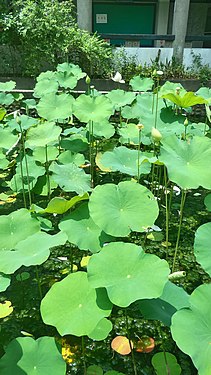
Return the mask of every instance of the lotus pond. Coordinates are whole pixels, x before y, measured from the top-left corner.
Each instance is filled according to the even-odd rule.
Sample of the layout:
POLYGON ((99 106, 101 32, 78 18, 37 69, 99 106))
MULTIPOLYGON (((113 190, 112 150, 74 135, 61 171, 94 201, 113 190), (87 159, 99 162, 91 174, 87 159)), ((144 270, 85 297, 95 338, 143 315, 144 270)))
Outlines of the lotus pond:
POLYGON ((67 374, 96 375, 171 375, 188 374, 211 375, 211 367, 211 143, 210 121, 211 90, 204 86, 195 93, 186 91, 181 85, 167 82, 161 87, 159 74, 155 72, 153 79, 134 77, 130 82, 131 90, 126 92, 120 87, 106 94, 97 92, 86 75, 76 64, 59 64, 56 71, 48 71, 38 75, 32 98, 27 98, 21 93, 12 93, 16 82, 0 83, 0 239, 0 375, 63 375, 67 374), (78 81, 86 76, 87 92, 79 95, 73 91, 78 81), (204 108, 204 119, 194 121, 193 110, 197 104, 204 108))

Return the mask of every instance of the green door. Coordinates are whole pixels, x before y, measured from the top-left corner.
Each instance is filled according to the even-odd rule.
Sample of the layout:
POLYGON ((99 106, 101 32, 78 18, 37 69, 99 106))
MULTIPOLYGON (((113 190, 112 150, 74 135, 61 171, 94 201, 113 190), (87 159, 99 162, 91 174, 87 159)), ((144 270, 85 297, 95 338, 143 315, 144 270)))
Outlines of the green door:
MULTIPOLYGON (((124 2, 109 2, 105 2, 93 3, 93 30, 104 34, 108 33, 119 34, 153 34, 154 30, 155 10, 156 4, 148 4, 124 2)), ((144 46, 152 46, 154 41, 147 40, 141 40, 137 45, 144 46)), ((125 45, 125 42, 121 37, 117 40, 111 40, 111 44, 120 45, 125 45)), ((129 43, 127 41, 126 45, 129 43)))

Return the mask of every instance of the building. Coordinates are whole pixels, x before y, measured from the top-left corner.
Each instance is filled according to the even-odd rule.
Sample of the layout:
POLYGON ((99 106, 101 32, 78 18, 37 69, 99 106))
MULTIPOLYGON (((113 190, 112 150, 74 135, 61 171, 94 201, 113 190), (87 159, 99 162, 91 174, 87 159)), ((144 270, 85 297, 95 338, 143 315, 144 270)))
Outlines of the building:
POLYGON ((136 47, 136 54, 138 49, 148 48, 148 54, 153 53, 152 47, 156 53, 156 48, 163 48, 163 54, 166 58, 166 53, 182 59, 184 46, 186 53, 190 49, 194 49, 197 53, 199 48, 201 53, 205 56, 205 63, 211 63, 211 52, 209 49, 211 46, 211 0, 77 0, 77 5, 78 23, 81 28, 92 32, 96 31, 111 44, 118 46, 125 46, 131 52, 130 48, 136 47))

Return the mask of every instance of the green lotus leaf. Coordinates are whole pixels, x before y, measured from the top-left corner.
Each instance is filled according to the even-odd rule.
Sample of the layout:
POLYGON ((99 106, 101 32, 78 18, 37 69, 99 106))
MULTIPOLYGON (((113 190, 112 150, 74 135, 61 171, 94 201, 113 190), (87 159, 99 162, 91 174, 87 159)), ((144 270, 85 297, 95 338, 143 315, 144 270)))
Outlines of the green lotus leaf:
POLYGON ((101 186, 97 186, 93 191, 90 197, 89 206, 90 214, 94 222, 105 232, 113 236, 121 236, 123 237, 129 235, 130 231, 143 232, 147 227, 151 227, 154 223, 158 215, 158 205, 154 197, 150 191, 143 186, 131 181, 125 181, 118 184, 119 185, 107 184, 101 186))
POLYGON ((49 191, 50 189, 50 193, 59 186, 58 185, 50 174, 49 178, 48 180, 46 175, 44 175, 39 177, 38 178, 35 185, 32 190, 33 190, 34 193, 40 195, 45 196, 49 195, 49 191))
POLYGON ((2 273, 0 273, 0 292, 3 292, 4 291, 9 287, 11 279, 9 275, 6 275, 2 273))
POLYGON ((27 100, 23 100, 23 102, 25 105, 27 109, 32 109, 36 108, 36 103, 35 99, 25 99, 27 100))
POLYGON ((126 105, 127 105, 131 104, 134 100, 136 96, 135 97, 135 93, 131 92, 127 92, 123 90, 118 89, 110 91, 106 96, 107 96, 110 100, 115 109, 118 110, 126 105))
POLYGON ((116 305, 121 307, 125 307, 140 299, 151 298, 156 298, 160 296, 167 281, 168 281, 169 267, 167 262, 154 255, 144 253, 143 249, 141 247, 134 244, 119 242, 107 244, 98 254, 94 254, 89 261, 87 268, 88 274, 88 279, 91 286, 95 288, 105 287, 107 291, 109 299, 116 305))
POLYGON ((0 82, 0 91, 2 92, 6 92, 11 91, 16 87, 16 83, 15 81, 11 81, 11 80, 7 82, 0 82))
POLYGON ((178 310, 185 307, 189 307, 189 295, 185 292, 183 288, 177 286, 169 281, 165 284, 162 295, 156 299, 149 299, 141 300, 137 303, 145 319, 154 320, 159 320, 163 322, 167 326, 171 326, 171 319, 173 314, 178 310))
POLYGON ((118 134, 119 132, 120 137, 119 141, 123 144, 132 144, 137 145, 139 144, 141 139, 141 135, 139 135, 139 130, 136 124, 132 123, 122 123, 122 127, 118 129, 118 134))
POLYGON ((16 169, 16 173, 8 184, 13 191, 15 192, 19 192, 23 190, 28 190, 28 178, 29 180, 30 189, 31 189, 35 186, 38 177, 44 175, 45 171, 44 167, 37 164, 32 156, 27 155, 22 161, 22 166, 21 168, 21 163, 19 162, 16 169), (25 159, 26 161, 27 159, 27 167, 26 164, 25 159))
POLYGON ((41 313, 44 323, 55 326, 60 334, 61 336, 68 334, 79 336, 89 335, 95 328, 100 320, 110 315, 112 306, 104 289, 98 289, 97 291, 90 286, 85 272, 78 272, 69 275, 61 281, 54 284, 41 302, 41 313))
POLYGON ((102 368, 96 365, 92 365, 88 367, 87 370, 87 375, 103 375, 103 371, 102 368))
POLYGON ((199 375, 210 375, 211 371, 211 360, 210 362, 211 354, 211 306, 210 302, 211 298, 211 284, 204 284, 196 288, 191 295, 189 299, 190 304, 190 308, 181 309, 174 314, 172 318, 171 332, 174 340, 178 346, 182 351, 190 356, 195 366, 198 370, 199 375))
POLYGON ((10 160, 6 159, 6 155, 5 154, 2 150, 1 148, 0 151, 0 169, 6 169, 9 163, 9 161, 10 160))
POLYGON ((58 158, 59 163, 64 164, 74 163, 78 167, 84 164, 85 163, 85 159, 84 155, 77 153, 72 152, 68 150, 61 153, 58 158))
POLYGON ((54 146, 48 145, 47 148, 44 146, 39 146, 34 149, 33 150, 33 157, 35 161, 38 161, 43 164, 46 163, 46 156, 47 156, 47 160, 50 161, 55 160, 58 154, 59 154, 59 150, 54 146), (46 155, 46 151, 47 151, 47 155, 46 155))
POLYGON ((0 246, 0 250, 4 251, 11 250, 15 248, 19 242, 34 234, 40 230, 40 226, 38 221, 34 218, 32 218, 28 210, 23 208, 6 215, 0 215, 0 235, 1 239, 0 246))
POLYGON ((197 104, 206 104, 207 102, 208 101, 199 96, 195 95, 195 93, 193 92, 186 92, 182 97, 180 94, 174 93, 170 93, 162 95, 162 98, 168 99, 179 107, 183 108, 187 108, 193 106, 197 104))
POLYGON ((74 104, 73 111, 74 115, 82 122, 88 123, 89 121, 93 121, 98 123, 107 119, 113 114, 113 108, 112 104, 108 98, 104 96, 101 95, 97 97, 93 97, 82 94, 76 100, 74 104))
POLYGON ((154 368, 157 375, 170 375, 168 374, 175 375, 180 375, 182 370, 181 369, 180 365, 178 364, 177 359, 173 354, 166 352, 159 352, 161 353, 156 353, 152 358, 152 364, 154 368))
POLYGON ((198 95, 203 98, 207 100, 208 104, 211 105, 211 89, 207 87, 201 87, 196 93, 196 95, 198 95))
POLYGON ((19 268, 23 265, 26 266, 39 265, 45 262, 48 258, 50 254, 50 248, 60 245, 64 245, 67 240, 67 236, 63 233, 59 233, 53 236, 48 234, 40 231, 17 243, 14 248, 10 250, 6 250, 1 253, 1 257, 0 272, 3 272, 7 274, 11 274, 15 272, 19 268))
POLYGON ((128 119, 139 119, 141 116, 141 112, 140 108, 137 103, 136 101, 133 105, 129 106, 124 106, 121 112, 123 118, 128 119))
POLYGON ((181 84, 182 83, 176 83, 168 81, 166 81, 161 87, 159 91, 159 96, 162 97, 163 95, 170 94, 168 93, 174 94, 179 91, 180 95, 183 95, 187 93, 187 92, 181 84))
POLYGON ((105 233, 95 224, 90 216, 87 204, 83 204, 78 208, 72 212, 61 221, 59 225, 60 230, 64 231, 67 234, 69 242, 74 244, 78 246, 82 250, 89 250, 93 253, 100 251, 104 243, 112 240, 112 238, 105 233))
POLYGON ((96 161, 96 163, 101 170, 108 171, 117 171, 133 176, 137 176, 139 170, 139 174, 148 174, 151 169, 151 165, 147 159, 146 155, 140 151, 139 165, 139 169, 138 167, 138 151, 134 150, 131 150, 124 146, 116 147, 113 151, 108 151, 102 154, 98 154, 96 161))
POLYGON ((61 147, 67 150, 71 151, 75 153, 82 152, 86 151, 88 148, 88 143, 87 138, 86 138, 81 134, 74 134, 69 137, 70 138, 64 139, 62 139, 61 143, 61 147))
POLYGON ((153 79, 149 78, 141 78, 140 76, 136 76, 132 78, 129 83, 134 91, 145 91, 152 90, 152 87, 154 83, 153 79))
POLYGON ((211 161, 211 139, 204 137, 195 137, 187 142, 179 139, 175 136, 171 136, 163 140, 159 160, 166 165, 168 172, 169 179, 177 184, 183 189, 195 189, 201 186, 208 189, 211 189, 211 171, 210 167, 211 161))
MULTIPOLYGON (((71 74, 79 80, 80 79, 86 76, 86 73, 82 72, 81 68, 78 65, 72 64, 65 62, 66 63, 58 64, 57 69, 58 72, 62 72, 64 73, 71 74)), ((57 72, 56 75, 57 77, 57 72)))
MULTIPOLYGON (((156 97, 155 95, 151 93, 145 92, 146 93, 138 94, 137 97, 137 106, 140 108, 141 112, 141 117, 148 112, 150 113, 150 110, 151 108, 151 112, 154 116, 155 118, 156 105, 157 107, 158 113, 164 106, 165 108, 165 105, 162 99, 158 98, 157 105, 156 102, 156 97), (147 107, 149 110, 149 111, 145 111, 147 107)), ((143 125, 145 125, 144 123, 143 125)))
POLYGON ((47 206, 44 210, 43 212, 50 213, 62 214, 66 212, 75 205, 79 202, 89 199, 89 195, 86 193, 82 196, 76 196, 70 199, 71 200, 66 200, 65 198, 59 197, 55 197, 52 199, 50 201, 47 206))
POLYGON ((11 94, 7 94, 4 92, 0 92, 0 104, 3 105, 9 106, 10 105, 14 102, 15 99, 13 95, 11 94))
POLYGON ((47 72, 42 72, 38 75, 36 79, 37 81, 37 82, 48 79, 49 80, 53 80, 55 78, 56 72, 52 71, 45 71, 47 72))
POLYGON ((103 375, 126 375, 121 372, 119 372, 114 370, 110 370, 108 371, 103 375))
POLYGON ((194 253, 197 261, 210 276, 211 276, 211 222, 210 222, 200 226, 197 230, 195 234, 194 249, 194 253))
MULTIPOLYGON (((114 134, 115 133, 115 129, 114 127, 109 121, 105 120, 99 123, 93 123, 93 133, 94 137, 99 138, 103 137, 107 139, 111 138, 114 134)), ((90 127, 88 123, 86 127, 87 131, 91 130, 90 129, 90 127)))
POLYGON ((50 79, 46 78, 42 78, 44 79, 38 81, 35 86, 33 96, 36 98, 40 98, 50 93, 56 93, 58 89, 59 85, 55 78, 50 79))
POLYGON ((27 131, 26 138, 26 142, 25 144, 27 148, 33 149, 37 147, 42 147, 46 145, 53 145, 59 142, 59 137, 61 133, 62 129, 53 122, 46 122, 39 124, 36 126, 31 128, 27 131))
POLYGON ((52 121, 60 119, 66 119, 72 115, 72 108, 74 100, 74 99, 70 94, 62 93, 61 94, 49 93, 42 97, 39 102, 37 106, 37 111, 40 117, 42 117, 49 121, 52 121))
POLYGON ((18 135, 16 135, 12 134, 10 129, 8 128, 1 128, 0 126, 0 148, 6 149, 7 150, 11 148, 18 140, 18 135))
POLYGON ((53 173, 53 178, 64 191, 71 192, 75 192, 79 195, 83 195, 85 193, 89 191, 91 191, 91 180, 90 175, 85 173, 83 169, 79 168, 73 163, 71 163, 63 165, 59 165, 55 163, 51 166, 51 170, 53 173))
POLYGON ((204 203, 208 211, 211 211, 211 194, 209 194, 205 197, 204 202, 204 203))
POLYGON ((19 124, 17 121, 17 118, 15 118, 11 120, 8 122, 8 126, 9 126, 11 130, 18 130, 16 131, 20 132, 20 126, 21 125, 22 130, 26 130, 32 126, 36 125, 38 121, 37 119, 30 117, 26 115, 21 115, 17 117, 20 122, 20 125, 19 124))
POLYGON ((105 318, 104 318, 100 321, 99 321, 97 325, 93 331, 88 335, 90 339, 98 341, 101 341, 107 338, 109 333, 110 333, 112 329, 112 325, 111 321, 105 318))
POLYGON ((1 375, 7 375, 11 374, 16 375, 26 375, 24 374, 43 375, 51 374, 58 375, 66 375, 66 365, 58 348, 53 337, 44 337, 46 336, 38 338, 36 341, 30 337, 20 337, 16 339, 12 340, 6 348, 6 352, 0 360, 0 371, 1 375))

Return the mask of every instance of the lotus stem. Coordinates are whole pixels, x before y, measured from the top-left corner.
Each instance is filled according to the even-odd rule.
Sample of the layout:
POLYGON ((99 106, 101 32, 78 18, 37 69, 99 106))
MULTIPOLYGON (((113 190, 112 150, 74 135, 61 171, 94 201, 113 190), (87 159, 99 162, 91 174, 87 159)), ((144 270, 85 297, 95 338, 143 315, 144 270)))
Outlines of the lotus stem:
POLYGON ((38 289, 40 298, 41 301, 43 297, 43 295, 41 285, 40 277, 39 276, 38 266, 36 265, 35 267, 36 277, 38 289))
POLYGON ((130 338, 129 329, 128 318, 127 311, 125 308, 125 315, 126 329, 127 335, 129 342, 129 344, 131 352, 131 357, 134 373, 134 375, 138 375, 135 359, 135 358, 134 354, 133 349, 130 338))
POLYGON ((48 194, 48 199, 50 199, 51 190, 50 183, 49 168, 48 153, 48 147, 46 143, 45 148, 45 156, 46 160, 45 164, 46 174, 47 190, 48 194))
POLYGON ((85 354, 85 349, 84 336, 82 336, 81 340, 82 356, 84 371, 84 375, 88 374, 87 373, 86 361, 85 354))
POLYGON ((165 192, 165 205, 166 221, 166 258, 168 258, 168 252, 169 236, 169 205, 168 201, 167 186, 167 171, 165 165, 164 167, 164 176, 165 192))
MULTIPOLYGON (((20 154, 20 168, 21 176, 22 190, 24 205, 25 208, 27 208, 26 198, 24 186, 24 182, 23 178, 24 178, 23 174, 23 170, 22 157, 21 152, 20 154)), ((16 191, 17 189, 17 185, 15 182, 16 186, 16 191)))
POLYGON ((19 125, 21 133, 21 137, 23 150, 23 154, 24 156, 26 169, 27 181, 28 188, 29 200, 29 205, 31 208, 32 203, 30 187, 29 174, 28 164, 27 160, 27 156, 25 146, 24 136, 21 124, 19 122, 19 125))
POLYGON ((177 235, 177 239, 176 244, 174 256, 172 268, 172 273, 173 273, 175 269, 175 265, 177 257, 179 243, 180 239, 181 229, 183 217, 183 212, 186 198, 186 194, 187 194, 186 190, 182 189, 181 203, 180 206, 180 215, 179 226, 177 235))
POLYGON ((139 133, 138 140, 138 159, 137 168, 138 166, 137 173, 137 181, 139 184, 140 178, 140 153, 141 137, 141 130, 139 127, 139 131, 138 135, 139 133))

